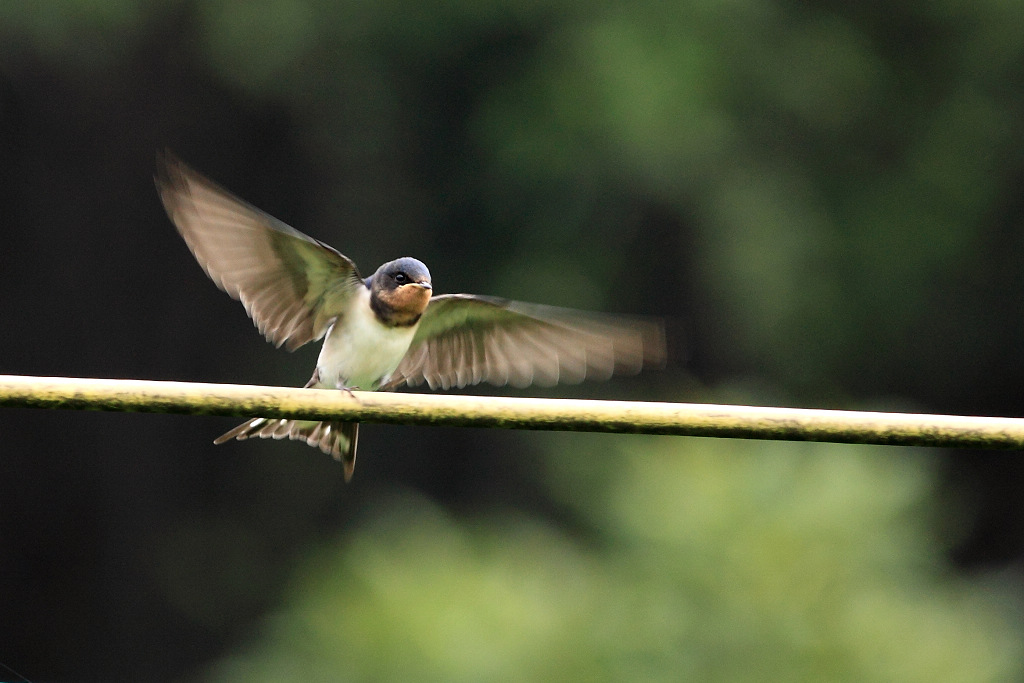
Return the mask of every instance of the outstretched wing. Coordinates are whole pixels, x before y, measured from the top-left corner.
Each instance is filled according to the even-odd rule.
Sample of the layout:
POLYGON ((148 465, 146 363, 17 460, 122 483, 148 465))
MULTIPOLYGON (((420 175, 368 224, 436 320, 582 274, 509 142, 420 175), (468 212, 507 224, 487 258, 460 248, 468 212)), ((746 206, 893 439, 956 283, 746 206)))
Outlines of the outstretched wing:
POLYGON ((261 332, 274 344, 293 350, 324 335, 334 318, 344 313, 358 287, 365 287, 352 261, 332 248, 296 230, 236 197, 190 168, 169 152, 158 155, 156 184, 167 213, 201 266, 218 287, 240 301, 261 332))
POLYGON ((482 382, 520 387, 535 384, 548 386, 559 382, 576 383, 588 378, 605 379, 616 373, 637 373, 645 366, 663 365, 667 356, 663 324, 656 320, 584 313, 578 311, 465 294, 433 296, 422 317, 411 347, 385 387, 392 390, 404 383, 414 386, 424 381, 432 388, 457 388, 482 382))

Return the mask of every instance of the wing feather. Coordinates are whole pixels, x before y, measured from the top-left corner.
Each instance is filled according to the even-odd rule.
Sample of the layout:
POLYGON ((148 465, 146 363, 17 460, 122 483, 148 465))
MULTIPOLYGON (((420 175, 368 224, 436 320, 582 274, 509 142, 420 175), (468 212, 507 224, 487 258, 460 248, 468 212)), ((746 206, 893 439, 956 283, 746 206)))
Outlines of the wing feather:
POLYGON ((261 333, 274 344, 293 350, 324 335, 332 322, 346 311, 357 288, 365 286, 353 262, 332 248, 300 232, 241 200, 190 168, 168 151, 158 157, 156 185, 168 214, 202 268, 217 286, 241 302, 261 333))
POLYGON ((603 315, 464 294, 434 296, 424 313, 409 351, 385 387, 391 389, 406 383, 412 386, 425 382, 432 388, 458 388, 482 382, 523 387, 531 384, 550 385, 560 382, 575 383, 588 379, 606 379, 614 374, 634 374, 644 367, 663 365, 666 358, 664 328, 660 321, 646 318, 603 315))

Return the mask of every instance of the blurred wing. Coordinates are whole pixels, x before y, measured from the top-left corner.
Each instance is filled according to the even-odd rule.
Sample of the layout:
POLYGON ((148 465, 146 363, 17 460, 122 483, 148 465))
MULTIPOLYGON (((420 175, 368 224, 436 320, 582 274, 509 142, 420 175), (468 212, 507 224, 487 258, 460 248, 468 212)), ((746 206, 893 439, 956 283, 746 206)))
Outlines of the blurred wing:
POLYGON ((168 152, 158 157, 156 184, 167 213, 201 266, 218 287, 240 301, 261 332, 277 346, 293 350, 324 335, 334 318, 344 313, 355 291, 364 285, 353 262, 332 248, 296 230, 243 201, 196 172, 168 152))
POLYGON ((663 323, 651 319, 592 314, 571 310, 464 294, 434 296, 423 315, 410 349, 385 388, 393 389, 405 382, 412 387, 425 381, 432 388, 457 388, 482 382, 520 387, 535 384, 548 386, 559 382, 576 383, 586 379, 606 379, 616 373, 637 373, 644 367, 664 364, 666 357, 663 323))

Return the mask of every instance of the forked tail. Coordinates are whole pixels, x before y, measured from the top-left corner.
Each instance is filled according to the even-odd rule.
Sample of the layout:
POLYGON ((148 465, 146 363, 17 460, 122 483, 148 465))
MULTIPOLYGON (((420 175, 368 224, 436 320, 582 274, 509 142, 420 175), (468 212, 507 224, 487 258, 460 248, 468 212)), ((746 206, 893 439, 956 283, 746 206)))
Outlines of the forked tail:
POLYGON ((244 440, 251 437, 299 440, 305 441, 310 446, 317 447, 323 452, 332 456, 343 463, 345 481, 349 483, 353 474, 356 456, 359 423, 355 422, 327 421, 321 422, 285 419, 253 418, 241 424, 217 438, 213 443, 220 444, 233 439, 244 440))

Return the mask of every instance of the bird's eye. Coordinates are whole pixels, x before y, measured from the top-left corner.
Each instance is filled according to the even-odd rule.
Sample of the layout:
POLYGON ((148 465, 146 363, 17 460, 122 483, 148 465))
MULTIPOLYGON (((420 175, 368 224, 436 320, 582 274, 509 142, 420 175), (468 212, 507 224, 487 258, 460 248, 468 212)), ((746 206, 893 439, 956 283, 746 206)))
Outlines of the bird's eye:
POLYGON ((400 272, 395 275, 395 279, 398 284, 406 284, 409 280, 408 276, 404 272, 400 272))

